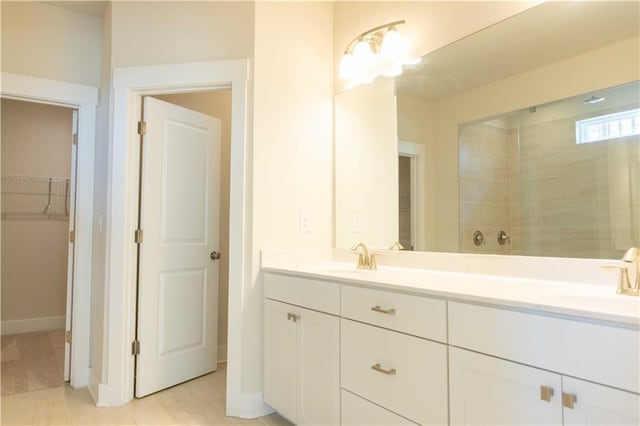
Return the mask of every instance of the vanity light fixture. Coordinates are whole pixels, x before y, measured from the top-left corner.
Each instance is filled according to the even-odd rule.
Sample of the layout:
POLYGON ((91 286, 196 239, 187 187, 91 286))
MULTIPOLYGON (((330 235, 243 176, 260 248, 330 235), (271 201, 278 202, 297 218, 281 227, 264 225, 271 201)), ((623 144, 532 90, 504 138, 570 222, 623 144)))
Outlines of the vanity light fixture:
POLYGON ((375 78, 381 75, 392 77, 402 74, 402 66, 419 63, 421 58, 412 58, 408 56, 408 47, 402 38, 396 27, 405 23, 404 19, 373 28, 357 36, 348 44, 340 61, 339 72, 340 77, 349 81, 348 88, 372 82, 375 78))

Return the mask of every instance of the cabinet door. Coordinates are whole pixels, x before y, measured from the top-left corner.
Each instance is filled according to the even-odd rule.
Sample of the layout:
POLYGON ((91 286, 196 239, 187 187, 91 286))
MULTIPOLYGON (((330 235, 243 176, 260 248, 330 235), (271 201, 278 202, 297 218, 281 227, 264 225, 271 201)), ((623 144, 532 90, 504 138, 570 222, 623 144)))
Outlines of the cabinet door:
POLYGON ((640 396, 632 393, 607 387, 576 379, 563 377, 563 391, 568 400, 574 401, 565 403, 563 408, 564 420, 565 425, 640 425, 640 396))
POLYGON ((296 413, 296 377, 297 355, 296 350, 297 328, 290 315, 294 313, 291 305, 265 299, 264 306, 264 382, 263 386, 265 402, 272 406, 278 413, 295 423, 297 422, 296 413))
POLYGON ((561 376, 556 374, 468 351, 450 347, 449 355, 450 387, 450 416, 452 425, 526 425, 562 425, 561 390, 561 376), (542 399, 542 386, 554 392, 548 401, 542 399))
POLYGON ((339 318, 329 315, 305 309, 298 308, 299 316, 296 322, 298 334, 298 400, 297 423, 303 425, 340 425, 339 340, 340 342, 339 318))

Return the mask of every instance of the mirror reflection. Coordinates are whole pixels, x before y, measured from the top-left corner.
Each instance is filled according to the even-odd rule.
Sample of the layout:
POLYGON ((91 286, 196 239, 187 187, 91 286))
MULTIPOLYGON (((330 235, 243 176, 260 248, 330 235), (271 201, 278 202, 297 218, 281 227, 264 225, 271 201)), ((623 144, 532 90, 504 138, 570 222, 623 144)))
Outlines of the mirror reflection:
MULTIPOLYGON (((421 64, 393 80, 380 78, 373 84, 336 95, 335 189, 336 247, 347 248, 357 241, 385 249, 398 239, 406 249, 437 251, 574 257, 619 258, 626 248, 640 243, 640 140, 636 133, 613 138, 609 132, 601 140, 577 141, 576 122, 583 122, 582 132, 590 135, 605 131, 600 118, 637 109, 640 72, 640 4, 636 2, 550 2, 531 9, 425 56, 421 64), (605 101, 584 103, 603 96, 605 101)), ((638 125, 631 113, 610 122, 608 126, 628 129, 638 125)))
POLYGON ((488 120, 461 125, 459 130, 460 222, 460 251, 543 256, 603 258, 620 258, 627 248, 637 245, 640 238, 640 84, 632 83, 510 113, 488 120), (485 238, 479 240, 479 231, 485 238))

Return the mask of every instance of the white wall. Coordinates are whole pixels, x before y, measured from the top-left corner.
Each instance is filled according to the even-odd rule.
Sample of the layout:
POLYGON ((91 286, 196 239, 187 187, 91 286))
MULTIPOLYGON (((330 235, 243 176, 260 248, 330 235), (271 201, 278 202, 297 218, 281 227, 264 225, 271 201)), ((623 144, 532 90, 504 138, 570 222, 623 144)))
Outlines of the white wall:
POLYGON ((218 311, 218 349, 223 352, 218 354, 218 361, 226 361, 226 355, 228 318, 229 242, 229 222, 230 158, 231 136, 231 91, 227 90, 194 93, 186 94, 158 95, 155 98, 221 119, 220 183, 219 246, 217 250, 223 254, 219 262, 218 311))
POLYGON ((95 170, 94 179, 95 185, 94 198, 93 249, 91 307, 90 383, 94 392, 93 386, 102 381, 106 370, 106 360, 103 354, 106 345, 105 338, 105 318, 107 307, 107 301, 104 297, 105 285, 105 274, 107 203, 109 143, 111 131, 110 123, 112 114, 111 105, 111 25, 112 3, 107 3, 101 22, 102 31, 101 62, 100 102, 97 108, 95 155, 94 166, 95 170))
MULTIPOLYGON (((8 188, 27 193, 21 195, 3 194, 2 208, 7 217, 2 219, 2 314, 3 333, 64 327, 67 279, 68 217, 64 219, 64 198, 56 198, 49 213, 55 213, 56 217, 42 214, 48 202, 46 182, 16 186, 3 178, 3 191, 8 188), (25 195, 42 193, 45 195, 25 195)), ((55 106, 3 99, 1 103, 2 123, 2 176, 38 176, 71 178, 72 123, 72 109, 55 106)), ((64 187, 55 187, 64 193, 64 187)))
POLYGON ((30 1, 1 1, 0 6, 2 10, 1 42, 2 50, 2 71, 93 86, 97 87, 100 83, 101 49, 101 18, 86 15, 40 2, 30 1))
POLYGON ((262 281, 259 275, 259 250, 264 248, 332 246, 332 158, 333 46, 332 42, 333 4, 325 2, 256 3, 255 24, 253 151, 253 243, 252 288, 246 288, 246 302, 245 329, 243 333, 243 382, 246 391, 258 393, 262 391, 262 281), (298 216, 301 211, 309 215, 311 232, 304 234, 299 232, 298 216))

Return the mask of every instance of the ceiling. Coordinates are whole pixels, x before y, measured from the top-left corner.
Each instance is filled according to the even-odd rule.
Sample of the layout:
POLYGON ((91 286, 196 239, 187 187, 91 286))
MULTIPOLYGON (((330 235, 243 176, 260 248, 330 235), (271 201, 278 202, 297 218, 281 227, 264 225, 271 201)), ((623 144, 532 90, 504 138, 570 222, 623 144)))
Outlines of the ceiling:
POLYGON ((588 2, 550 2, 542 4, 426 55, 421 64, 405 71, 396 81, 398 93, 428 99, 441 99, 504 78, 552 63, 638 35, 640 31, 640 2, 608 1, 588 2))
POLYGON ((60 7, 77 12, 82 14, 94 16, 98 17, 102 17, 107 1, 43 1, 43 3, 58 7, 60 7))

